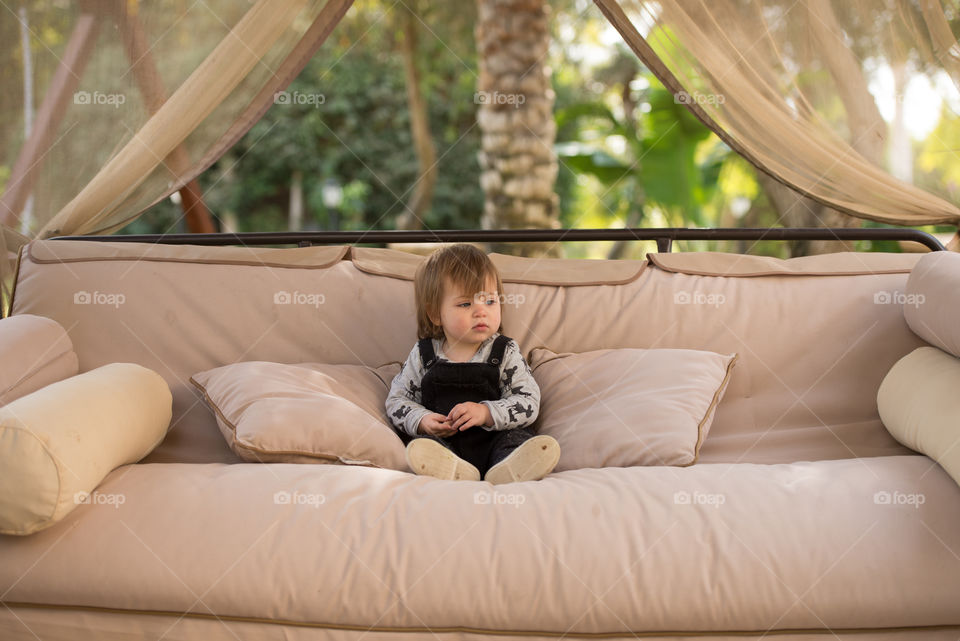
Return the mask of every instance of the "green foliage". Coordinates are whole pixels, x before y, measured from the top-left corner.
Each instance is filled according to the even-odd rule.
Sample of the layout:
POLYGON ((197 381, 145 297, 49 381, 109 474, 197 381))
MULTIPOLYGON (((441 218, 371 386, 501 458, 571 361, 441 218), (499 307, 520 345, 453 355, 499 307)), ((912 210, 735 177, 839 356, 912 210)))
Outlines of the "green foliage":
MULTIPOLYGON (((411 136, 403 65, 395 46, 391 5, 369 2, 357 4, 286 91, 291 98, 289 104, 274 104, 238 143, 199 178, 205 202, 215 215, 230 212, 236 216, 240 231, 286 230, 291 179, 296 170, 302 173, 305 205, 304 228, 329 229, 332 220, 322 202, 322 183, 333 178, 344 187, 344 199, 340 209, 340 229, 392 229, 411 194, 419 173, 411 136)), ((421 25, 419 51, 432 134, 437 153, 439 174, 430 209, 423 223, 430 228, 478 228, 483 205, 477 157, 480 133, 475 122, 475 56, 470 38, 462 50, 447 49, 455 34, 470 29, 469 16, 456 20, 441 6, 425 17, 429 28, 421 25), (438 29, 445 32, 440 39, 430 32, 438 29), (448 21, 441 25, 432 23, 434 19, 448 21)), ((166 231, 176 206, 168 201, 157 205, 123 232, 166 231)))
POLYGON ((662 209, 671 220, 705 224, 704 207, 713 197, 716 190, 721 167, 729 154, 729 149, 717 150, 698 163, 698 148, 713 135, 647 71, 640 76, 650 86, 640 97, 637 122, 629 122, 616 115, 603 99, 572 104, 557 113, 558 131, 566 135, 575 135, 592 141, 575 140, 558 142, 557 151, 564 164, 575 171, 596 177, 607 191, 615 191, 622 197, 627 189, 645 205, 662 209), (619 154, 609 149, 611 136, 625 146, 624 152, 619 154), (580 127, 570 126, 575 121, 580 127))

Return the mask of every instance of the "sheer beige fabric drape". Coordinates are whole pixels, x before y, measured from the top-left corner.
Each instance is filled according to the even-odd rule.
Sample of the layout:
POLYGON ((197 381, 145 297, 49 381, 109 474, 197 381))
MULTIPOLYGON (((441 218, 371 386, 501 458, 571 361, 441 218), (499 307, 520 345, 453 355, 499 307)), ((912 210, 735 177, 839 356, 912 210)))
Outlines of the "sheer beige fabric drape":
POLYGON ((672 0, 665 2, 641 0, 594 0, 637 55, 706 124, 759 169, 822 204, 857 217, 896 225, 958 224, 960 209, 945 198, 893 177, 884 165, 890 133, 868 88, 868 77, 881 67, 906 63, 931 78, 942 70, 958 82, 958 46, 944 12, 944 5, 956 21, 957 3, 921 0, 922 13, 908 0, 672 0))
MULTIPOLYGON (((109 233, 125 226, 145 209, 181 188, 214 162, 248 130, 274 102, 274 96, 296 76, 351 5, 352 0, 262 0, 252 3, 227 0, 181 4, 179 13, 171 11, 172 4, 125 2, 70 3, 75 33, 90 33, 83 56, 68 56, 69 44, 61 51, 36 51, 35 55, 48 57, 72 84, 51 139, 35 163, 28 222, 22 222, 29 205, 22 194, 15 206, 11 205, 15 185, 6 184, 0 217, 8 225, 0 234, 0 284, 6 289, 10 283, 11 259, 27 237, 109 233), (124 56, 116 23, 132 21, 148 35, 148 48, 134 56, 124 56)), ((16 142, 17 137, 8 127, 22 123, 22 113, 4 120, 3 140, 16 142)), ((5 149, 10 165, 15 160, 5 149)))

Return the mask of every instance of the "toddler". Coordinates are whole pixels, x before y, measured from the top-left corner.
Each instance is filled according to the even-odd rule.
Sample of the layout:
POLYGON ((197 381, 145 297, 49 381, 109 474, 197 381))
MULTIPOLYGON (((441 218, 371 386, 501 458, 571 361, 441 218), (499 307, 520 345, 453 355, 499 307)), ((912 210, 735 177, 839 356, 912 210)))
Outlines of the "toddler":
POLYGON ((500 333, 502 280, 496 268, 485 254, 470 244, 455 244, 434 252, 418 270, 414 280, 419 338, 392 384, 386 403, 387 416, 405 443, 407 462, 415 473, 446 479, 485 480, 494 484, 541 479, 553 470, 560 457, 559 443, 549 435, 535 435, 528 426, 538 417, 540 390, 515 341, 500 333))

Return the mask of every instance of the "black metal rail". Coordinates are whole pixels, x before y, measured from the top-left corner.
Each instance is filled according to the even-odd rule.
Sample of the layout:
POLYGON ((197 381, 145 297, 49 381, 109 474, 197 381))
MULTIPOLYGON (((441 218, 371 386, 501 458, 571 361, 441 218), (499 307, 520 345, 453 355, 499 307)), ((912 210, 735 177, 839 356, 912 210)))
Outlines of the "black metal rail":
POLYGON ((652 240, 657 242, 658 252, 670 252, 675 240, 749 241, 772 240, 839 240, 844 241, 863 240, 912 241, 922 244, 934 252, 946 249, 934 236, 922 231, 904 228, 711 228, 701 229, 679 228, 629 228, 625 229, 520 229, 498 230, 394 230, 224 233, 194 234, 187 233, 165 234, 86 236, 63 236, 53 238, 57 240, 83 240, 202 245, 267 245, 294 244, 300 246, 319 244, 463 242, 527 242, 652 240))

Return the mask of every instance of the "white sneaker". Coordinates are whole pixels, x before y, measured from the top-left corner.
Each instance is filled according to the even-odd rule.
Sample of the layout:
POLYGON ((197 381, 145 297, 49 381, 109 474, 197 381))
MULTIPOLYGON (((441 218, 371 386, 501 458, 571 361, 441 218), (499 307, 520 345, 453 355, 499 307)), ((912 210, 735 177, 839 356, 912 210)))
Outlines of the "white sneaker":
POLYGON ((524 442, 505 458, 490 468, 484 476, 484 480, 496 484, 542 479, 554 469, 559 460, 560 454, 560 447, 556 439, 548 435, 537 435, 524 442))
POLYGON ((468 480, 479 481, 481 477, 479 471, 476 467, 436 441, 429 438, 415 438, 406 445, 406 460, 411 469, 418 475, 426 475, 447 480, 468 480))

